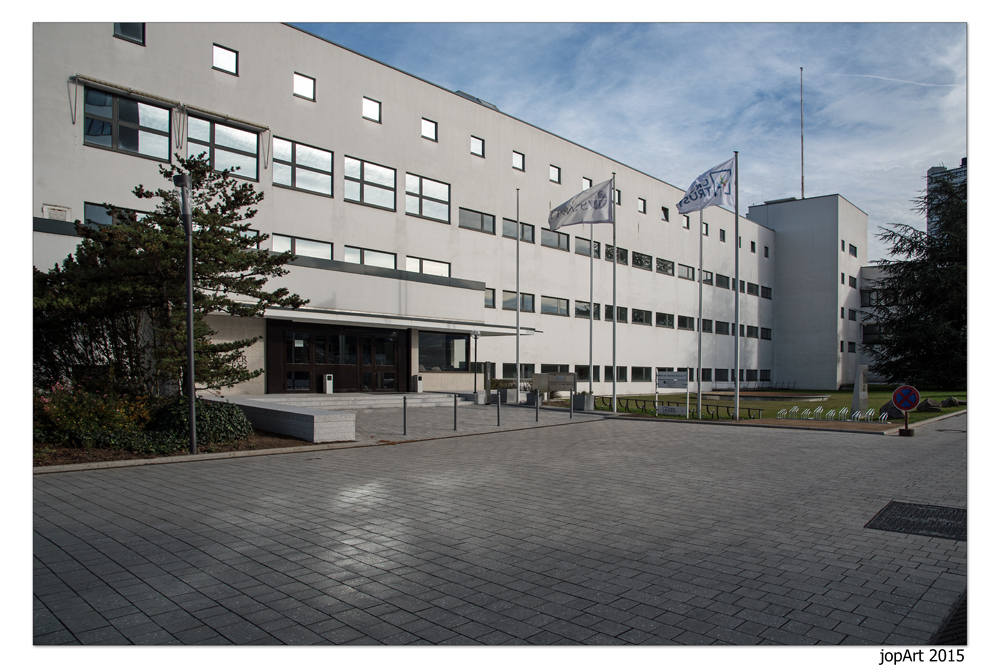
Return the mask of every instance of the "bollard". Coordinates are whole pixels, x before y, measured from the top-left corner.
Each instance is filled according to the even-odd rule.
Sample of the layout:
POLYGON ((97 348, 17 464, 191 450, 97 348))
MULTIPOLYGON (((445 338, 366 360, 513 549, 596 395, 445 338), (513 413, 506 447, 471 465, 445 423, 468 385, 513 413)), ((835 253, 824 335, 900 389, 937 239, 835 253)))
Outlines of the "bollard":
POLYGON ((501 405, 500 394, 500 388, 497 391, 497 426, 499 427, 501 424, 501 420, 500 409, 501 405))
POLYGON ((535 394, 536 422, 540 421, 539 420, 539 408, 541 401, 541 392, 535 394))
POLYGON ((405 436, 407 433, 406 423, 407 423, 406 419, 407 399, 405 395, 403 397, 403 435, 405 436))
POLYGON ((453 394, 454 402, 454 430, 457 431, 457 394, 453 394))

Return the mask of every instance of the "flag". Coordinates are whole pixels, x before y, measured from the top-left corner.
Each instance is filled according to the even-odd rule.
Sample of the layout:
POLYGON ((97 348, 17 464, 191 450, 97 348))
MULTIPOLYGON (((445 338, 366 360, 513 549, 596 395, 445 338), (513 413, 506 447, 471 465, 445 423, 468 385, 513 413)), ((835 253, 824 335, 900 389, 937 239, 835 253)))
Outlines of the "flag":
POLYGON ((677 205, 678 213, 683 214, 701 210, 709 206, 727 204, 735 207, 734 192, 732 182, 735 170, 735 157, 716 166, 702 174, 692 183, 684 197, 677 205))
POLYGON ((614 223, 614 216, 612 203, 612 181, 608 180, 584 191, 551 211, 549 217, 550 229, 554 231, 563 226, 587 223, 614 223))

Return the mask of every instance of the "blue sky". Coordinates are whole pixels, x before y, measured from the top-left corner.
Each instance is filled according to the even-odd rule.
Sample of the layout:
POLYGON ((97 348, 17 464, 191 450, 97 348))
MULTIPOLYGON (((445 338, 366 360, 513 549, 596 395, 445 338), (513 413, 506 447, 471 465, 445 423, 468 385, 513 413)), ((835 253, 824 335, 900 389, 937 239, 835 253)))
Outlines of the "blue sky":
POLYGON ((462 90, 495 104, 504 112, 684 189, 704 170, 740 152, 740 213, 751 204, 801 194, 799 67, 804 68, 805 154, 805 196, 838 193, 870 215, 869 259, 880 259, 886 252, 874 236, 878 228, 897 222, 925 228, 912 203, 924 186, 926 170, 934 165, 957 166, 967 154, 967 29, 964 23, 307 23, 298 27, 448 89, 462 90))

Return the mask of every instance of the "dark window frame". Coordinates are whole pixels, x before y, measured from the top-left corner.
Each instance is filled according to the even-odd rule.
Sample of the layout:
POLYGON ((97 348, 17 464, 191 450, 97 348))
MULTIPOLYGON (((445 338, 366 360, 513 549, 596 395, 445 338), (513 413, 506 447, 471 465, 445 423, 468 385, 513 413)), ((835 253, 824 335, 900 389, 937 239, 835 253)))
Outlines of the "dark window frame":
POLYGON ((451 184, 441 181, 409 172, 406 172, 404 178, 404 213, 408 216, 431 220, 445 224, 451 224, 451 184), (448 194, 448 199, 444 200, 424 194, 424 181, 429 181, 435 184, 446 186, 448 194), (424 200, 431 202, 446 205, 447 215, 445 219, 428 215, 424 211, 424 200), (418 187, 421 192, 412 192, 409 188, 409 176, 418 179, 418 187), (409 212, 408 205, 410 198, 417 199, 419 213, 409 212))
POLYGON ((569 299, 564 298, 541 295, 539 302, 539 313, 541 314, 565 317, 570 317, 569 310, 569 299), (546 302, 547 298, 550 302, 555 302, 555 312, 550 312, 550 310, 546 310, 546 302))
POLYGON ((555 231, 542 227, 540 237, 540 245, 543 246, 567 252, 569 252, 569 235, 563 232, 555 231), (555 244, 546 242, 547 237, 551 239, 554 236, 555 244))
POLYGON ((189 155, 198 155, 192 149, 192 144, 203 148, 208 157, 209 163, 213 170, 220 171, 216 166, 216 149, 248 157, 253 157, 255 166, 255 173, 253 177, 249 177, 241 171, 231 170, 230 175, 236 178, 253 181, 259 181, 260 169, 260 133, 246 128, 218 121, 212 118, 195 115, 189 115, 187 144, 189 155), (256 141, 256 151, 255 153, 217 143, 216 130, 219 125, 229 128, 253 134, 256 141), (199 139, 195 139, 190 136, 190 119, 195 119, 209 123, 209 142, 199 139))
POLYGON ((345 187, 344 201, 389 211, 396 211, 396 190, 398 186, 397 169, 344 154, 344 160, 353 160, 359 163, 361 178, 356 178, 349 175, 346 163, 344 170, 344 180, 359 183, 359 193, 360 199, 349 199, 345 187), (365 166, 370 165, 389 170, 393 173, 393 184, 391 188, 376 182, 365 179, 365 166), (391 208, 374 203, 365 200, 365 186, 367 186, 391 192, 393 204, 391 208))
POLYGON ((631 266, 648 271, 653 271, 653 257, 645 254, 634 251, 632 251, 632 261, 631 266))
POLYGON ((84 86, 84 120, 83 139, 84 145, 169 164, 172 162, 171 148, 173 124, 173 115, 170 108, 151 103, 141 99, 97 88, 84 86), (121 147, 121 132, 122 128, 154 134, 166 138, 167 142, 167 153, 165 157, 160 157, 146 154, 121 147), (120 105, 122 100, 166 111, 168 127, 166 131, 135 123, 121 119, 120 105), (90 92, 108 96, 112 99, 111 110, 111 117, 106 117, 97 113, 87 112, 87 97, 90 92), (111 126, 111 146, 106 146, 94 141, 88 141, 88 130, 91 124, 87 121, 104 123, 111 126))
POLYGON ((495 235, 496 231, 495 217, 494 215, 461 207, 459 207, 458 227, 464 229, 475 231, 486 234, 495 235), (463 217, 467 219, 471 216, 477 216, 479 220, 479 226, 470 226, 467 224, 463 224, 463 217), (487 219, 492 220, 492 229, 487 230, 485 224, 487 219))
POLYGON ((476 152, 473 148, 471 141, 470 142, 470 154, 481 158, 485 158, 485 140, 481 138, 474 135, 470 135, 470 140, 475 140, 479 142, 480 152, 476 152))
POLYGON ((238 77, 239 77, 239 51, 225 46, 218 43, 213 43, 213 62, 212 69, 238 77), (215 64, 215 49, 217 48, 232 53, 235 57, 235 71, 230 70, 220 67, 215 64))
POLYGON ((437 143, 439 135, 439 129, 438 122, 422 116, 421 121, 421 138, 437 143), (428 136, 425 132, 425 123, 429 123, 433 129, 433 136, 428 136))
POLYGON ((138 45, 145 46, 146 32, 146 23, 113 23, 113 36, 119 39, 138 45), (141 26, 141 37, 137 39, 137 38, 128 35, 122 30, 121 26, 137 26, 135 25, 141 26))
POLYGON ((282 188, 332 198, 334 195, 335 155, 333 151, 282 137, 275 136, 272 140, 272 162, 276 164, 282 164, 290 167, 292 185, 288 185, 274 181, 274 169, 272 164, 272 185, 282 188), (330 190, 329 194, 315 190, 300 187, 295 184, 297 179, 297 168, 319 174, 330 174, 330 190), (303 164, 297 164, 297 146, 301 146, 330 154, 330 171, 326 172, 321 169, 303 164), (292 158, 290 162, 278 157, 273 147, 273 140, 285 141, 291 144, 292 158))

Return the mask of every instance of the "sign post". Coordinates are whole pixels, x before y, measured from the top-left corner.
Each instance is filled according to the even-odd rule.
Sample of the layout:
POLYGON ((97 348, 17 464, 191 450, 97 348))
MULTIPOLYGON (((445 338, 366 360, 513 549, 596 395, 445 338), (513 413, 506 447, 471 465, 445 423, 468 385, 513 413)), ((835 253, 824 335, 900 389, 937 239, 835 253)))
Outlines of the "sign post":
POLYGON ((892 395, 892 402, 895 407, 904 413, 904 428, 899 431, 899 435, 910 437, 914 436, 914 430, 909 428, 908 419, 908 412, 916 407, 920 401, 920 395, 917 389, 908 385, 904 385, 897 388, 892 395))
MULTIPOLYGON (((661 388, 683 388, 687 391, 689 390, 688 379, 688 375, 686 371, 677 372, 657 371, 656 378, 656 395, 658 401, 658 390, 661 388)), ((689 413, 688 409, 679 407, 669 406, 659 407, 655 407, 656 414, 675 415, 683 414, 687 417, 689 413)), ((689 394, 687 394, 689 402, 689 394)))

